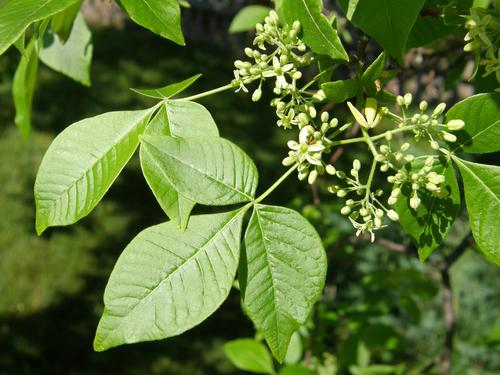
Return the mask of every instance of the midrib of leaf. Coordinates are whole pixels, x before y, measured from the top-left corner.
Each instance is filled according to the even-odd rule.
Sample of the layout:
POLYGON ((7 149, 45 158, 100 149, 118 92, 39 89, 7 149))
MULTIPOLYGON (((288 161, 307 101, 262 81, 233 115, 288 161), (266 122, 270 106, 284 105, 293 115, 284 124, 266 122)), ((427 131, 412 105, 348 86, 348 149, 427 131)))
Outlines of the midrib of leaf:
MULTIPOLYGON (((101 154, 95 159, 97 160, 88 167, 80 177, 77 178, 71 185, 67 187, 62 191, 60 193, 58 198, 54 199, 38 199, 45 201, 51 201, 51 209, 62 200, 62 197, 66 194, 85 177, 88 172, 94 170, 97 165, 101 162, 104 157, 110 153, 113 149, 117 148, 122 142, 125 139, 130 135, 130 131, 124 134, 124 136, 119 138, 117 143, 116 141, 111 147, 101 154)), ((136 128, 144 119, 149 113, 143 117, 135 124, 133 128, 136 128)), ((49 208, 45 208, 44 211, 45 211, 49 208)), ((95 157, 94 153, 91 155, 95 157)))
MULTIPOLYGON (((336 48, 336 47, 330 40, 323 32, 319 26, 316 22, 315 19, 311 13, 309 9, 305 0, 301 0, 302 3, 306 11, 312 22, 322 36, 324 40, 326 40, 328 44, 332 46, 334 50, 341 54, 342 54, 342 52, 336 48)), ((323 16, 320 13, 319 17, 323 16)))
MULTIPOLYGON (((470 140, 471 141, 475 139, 477 137, 491 128, 499 124, 500 124, 500 120, 497 120, 490 125, 483 129, 482 130, 471 137, 470 140)), ((468 139, 466 143, 464 143, 463 143, 456 147, 452 152, 454 152, 458 150, 466 144, 469 140, 468 139)))
POLYGON ((199 173, 208 178, 212 181, 220 184, 225 186, 250 200, 250 202, 254 198, 248 195, 244 192, 239 190, 224 182, 217 179, 213 176, 203 171, 188 163, 187 163, 171 154, 159 149, 159 148, 152 144, 148 142, 146 142, 150 145, 155 148, 161 153, 163 153, 167 155, 171 158, 183 165, 189 167, 199 173))
MULTIPOLYGON (((201 248, 188 258, 186 258, 178 268, 174 269, 171 273, 166 275, 160 283, 152 289, 145 295, 136 303, 132 307, 129 311, 125 316, 130 315, 152 295, 171 278, 171 276, 180 271, 186 264, 190 263, 193 259, 197 259, 199 254, 203 251, 207 252, 206 251, 207 245, 215 239, 225 228, 232 224, 235 219, 244 212, 246 211, 246 207, 243 207, 226 223, 224 225, 220 230, 215 232, 212 237, 208 238, 204 244, 200 247, 201 248)), ((121 321, 114 329, 115 330, 119 329, 123 323, 123 318, 121 321)), ((109 337, 110 331, 108 334, 104 335, 100 341, 103 341, 109 337)))
POLYGON ((255 211, 257 218, 258 227, 261 235, 262 241, 264 248, 269 272, 271 276, 272 288, 274 308, 275 313, 274 314, 275 320, 274 318, 277 335, 279 338, 280 334, 279 324, 276 313, 278 304, 278 302, 276 299, 276 288, 274 280, 273 272, 269 258, 268 248, 266 245, 266 239, 260 220, 260 216, 258 207, 256 206, 255 211))
POLYGON ((388 20, 388 24, 392 37, 396 37, 395 31, 394 30, 394 26, 392 22, 392 18, 390 14, 389 7, 387 1, 388 0, 382 0, 382 1, 384 5, 384 9, 388 20))
POLYGON ((468 172, 472 177, 475 180, 481 185, 482 185, 487 192, 498 202, 496 203, 500 203, 500 200, 492 190, 479 178, 478 177, 469 167, 458 158, 453 159, 462 165, 468 172))

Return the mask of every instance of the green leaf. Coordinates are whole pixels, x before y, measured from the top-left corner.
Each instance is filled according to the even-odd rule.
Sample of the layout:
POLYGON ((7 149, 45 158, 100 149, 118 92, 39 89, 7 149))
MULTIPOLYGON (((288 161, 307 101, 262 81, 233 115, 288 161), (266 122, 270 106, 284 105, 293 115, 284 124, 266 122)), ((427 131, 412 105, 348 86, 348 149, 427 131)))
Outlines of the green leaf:
MULTIPOLYGON (((426 0, 414 0, 410 1, 392 0, 364 0, 358 2, 354 12, 352 12, 351 21, 368 35, 372 37, 393 57, 402 65, 403 60, 403 55, 405 51, 409 35, 426 0)), ((345 10, 345 0, 342 5, 345 10)))
POLYGON ((252 160, 237 146, 225 139, 216 137, 181 138, 144 136, 142 140, 142 148, 154 158, 159 167, 165 170, 165 174, 172 185, 187 198, 201 204, 210 205, 226 205, 251 201, 254 197, 258 181, 258 176, 256 168, 252 160))
POLYGON ((341 42, 337 32, 322 12, 323 4, 321 0, 282 0, 281 10, 284 14, 287 23, 291 25, 296 20, 300 21, 303 34, 302 38, 305 44, 311 48, 311 50, 319 54, 330 56, 332 58, 346 61, 350 60, 341 42))
POLYGON ((219 132, 217 126, 210 112, 202 105, 198 103, 189 101, 181 101, 171 100, 166 103, 167 114, 170 130, 173 136, 184 138, 203 136, 219 137, 219 132))
POLYGON ((148 228, 138 234, 125 249, 117 262, 108 282, 104 295, 105 309, 97 329, 94 345, 95 351, 101 351, 123 344, 162 339, 180 334, 200 323, 212 314, 226 299, 231 289, 238 264, 242 222, 245 210, 240 209, 232 212, 218 214, 193 216, 187 229, 183 232, 178 229, 175 223, 169 222, 148 228))
POLYGON ((346 80, 340 80, 332 82, 328 82, 321 85, 321 88, 324 92, 329 102, 336 103, 341 103, 352 97, 356 96, 359 90, 359 81, 352 79, 348 79, 346 80))
POLYGON ((249 5, 244 7, 237 13, 233 19, 229 28, 229 33, 237 33, 254 29, 257 23, 264 21, 265 17, 269 14, 270 8, 265 6, 259 5, 249 5))
MULTIPOLYGON (((148 125, 145 134, 183 137, 198 136, 218 136, 218 131, 214 121, 209 112, 202 106, 196 103, 190 102, 177 102, 173 101, 161 106, 159 111, 148 125)), ((170 219, 178 222, 179 227, 183 229, 186 227, 190 214, 195 203, 191 200, 178 193, 168 178, 169 171, 161 164, 142 146, 140 154, 142 170, 147 182, 160 205, 170 219)))
POLYGON ((67 41, 64 43, 60 40, 59 36, 49 29, 45 33, 41 49, 39 53, 40 60, 53 69, 86 86, 90 86, 90 66, 92 58, 93 48, 91 41, 92 37, 91 33, 86 24, 81 13, 76 16, 71 33, 67 41))
POLYGON ((131 88, 131 90, 142 95, 153 98, 160 99, 170 98, 180 93, 189 87, 197 80, 201 77, 201 73, 180 82, 172 84, 167 85, 161 88, 155 89, 139 89, 131 88))
POLYGON ((500 221, 500 167, 469 162, 455 157, 453 158, 460 170, 463 180, 466 203, 472 232, 478 247, 482 251, 486 258, 495 264, 500 266, 500 237, 497 233, 500 221))
POLYGON ((384 70, 386 61, 386 55, 383 51, 374 61, 363 73, 361 79, 364 84, 368 84, 372 83, 378 79, 384 70))
POLYGON ((443 18, 438 18, 427 16, 424 17, 418 17, 410 33, 406 47, 407 50, 414 48, 425 46, 431 43, 441 39, 454 32, 457 31, 457 27, 444 24, 443 18))
POLYGON ((155 33, 180 45, 185 45, 185 43, 181 27, 181 18, 179 0, 118 0, 119 5, 123 8, 133 21, 155 33))
POLYGON ((151 109, 138 111, 110 112, 72 124, 56 137, 43 158, 35 183, 36 219, 36 227, 39 235, 49 226, 66 225, 74 223, 91 212, 102 198, 126 164, 136 149, 139 141, 139 136, 143 131, 151 113, 151 109))
POLYGON ((500 93, 486 93, 472 96, 454 105, 446 114, 446 121, 457 119, 464 120, 465 126, 460 132, 454 132, 458 139, 455 143, 449 145, 455 150, 470 153, 487 153, 500 151, 500 93))
POLYGON ((51 28, 54 33, 58 35, 59 38, 63 43, 67 41, 73 28, 73 25, 81 7, 83 0, 76 1, 76 3, 62 11, 53 16, 51 23, 51 28))
POLYGON ((302 340, 300 334, 296 331, 292 335, 286 356, 285 355, 284 363, 289 364, 295 364, 299 363, 303 356, 303 347, 302 340))
POLYGON ((22 136, 26 139, 29 135, 31 128, 31 114, 33 97, 35 88, 38 65, 38 56, 36 52, 36 40, 32 39, 24 51, 15 73, 13 80, 12 89, 13 99, 16 111, 15 124, 19 129, 22 136))
MULTIPOLYGON (((425 189, 420 189, 417 194, 421 200, 421 204, 416 211, 409 206, 409 200, 412 193, 411 184, 407 184, 402 187, 402 192, 394 208, 399 215, 399 221, 404 230, 410 235, 418 250, 419 258, 422 262, 426 260, 431 253, 442 243, 453 223, 460 209, 460 194, 455 173, 452 164, 444 158, 438 158, 434 164, 433 169, 436 173, 444 175, 445 179, 443 186, 448 192, 448 196, 444 198, 440 198, 433 196, 430 192, 425 189)), ((418 172, 423 166, 425 162, 425 157, 415 159, 409 166, 409 171, 414 172, 418 172)))
POLYGON ((4 53, 9 46, 16 42, 30 24, 48 17, 55 14, 72 5, 79 0, 45 0, 42 2, 39 0, 4 0, 0 5, 0 55, 4 53))
POLYGON ((323 288, 327 269, 325 252, 318 234, 308 221, 295 211, 282 207, 256 205, 245 235, 245 250, 239 276, 240 284, 245 310, 257 329, 265 338, 275 357, 281 362, 285 359, 292 334, 306 321, 312 308, 323 288))
POLYGON ((255 373, 270 374, 274 373, 274 368, 272 358, 264 345, 253 339, 238 339, 229 342, 224 345, 224 352, 234 366, 241 370, 247 371, 255 373))
POLYGON ((160 109, 157 112, 149 122, 143 134, 150 135, 171 136, 168 120, 167 114, 166 105, 161 105, 160 109))

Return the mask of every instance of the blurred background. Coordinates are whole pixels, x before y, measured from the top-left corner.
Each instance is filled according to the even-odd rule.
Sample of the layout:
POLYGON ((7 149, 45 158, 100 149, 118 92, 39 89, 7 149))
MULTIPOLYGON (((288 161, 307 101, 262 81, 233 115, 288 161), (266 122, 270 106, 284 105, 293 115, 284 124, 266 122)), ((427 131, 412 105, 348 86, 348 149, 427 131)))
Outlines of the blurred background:
MULTIPOLYGON (((34 130, 29 140, 24 141, 13 124, 14 112, 11 96, 11 81, 20 56, 11 48, 0 60, 0 375, 29 374, 138 374, 241 374, 224 355, 222 344, 235 338, 255 336, 252 325, 241 311, 239 294, 235 289, 221 308, 203 324, 178 337, 157 342, 121 347, 102 353, 93 353, 92 340, 103 306, 102 297, 107 279, 117 258, 126 244, 143 228, 166 220, 142 176, 136 155, 94 212, 76 225, 48 230, 41 238, 35 235, 33 185, 41 158, 54 137, 67 126, 75 121, 107 111, 144 108, 154 103, 130 91, 129 87, 159 87, 200 73, 204 76, 189 90, 192 94, 227 84, 232 78, 232 61, 242 56, 242 49, 253 40, 250 34, 228 35, 227 29, 237 9, 251 1, 191 0, 192 7, 182 14, 188 47, 179 47, 129 22, 112 2, 85 1, 84 14, 93 31, 94 57, 91 70, 92 87, 86 88, 41 65, 35 95, 33 117, 34 130)), ((291 178, 269 200, 275 204, 281 204, 301 211, 319 231, 328 252, 329 270, 325 291, 306 326, 294 344, 297 353, 292 361, 304 363, 322 375, 356 373, 356 367, 365 362, 388 365, 388 373, 409 373, 412 367, 423 373, 439 357, 447 339, 443 309, 449 308, 443 301, 449 291, 453 294, 453 374, 500 374, 500 270, 486 262, 464 238, 468 232, 464 215, 459 218, 446 242, 424 265, 419 263, 415 250, 396 225, 384 230, 375 244, 355 237, 349 223, 339 214, 340 204, 319 185, 312 188, 291 178), (459 246, 460 258, 446 257, 459 246)), ((280 161, 286 153, 286 141, 297 136, 276 127, 273 111, 268 105, 270 96, 255 104, 244 94, 223 93, 200 101, 212 112, 223 136, 236 142, 254 159, 259 169, 262 187, 270 185, 283 171, 280 161)), ((466 83, 462 74, 468 63, 461 55, 448 59, 449 45, 435 47, 435 60, 427 59, 427 50, 419 49, 407 57, 408 69, 402 80, 391 82, 392 90, 413 90, 418 98, 452 102, 475 92, 488 90, 488 82, 479 81, 474 87, 466 83)), ((364 152, 350 147, 337 162, 346 165, 364 152)), ((369 44, 367 60, 371 61, 379 51, 369 44)), ((342 109, 331 108, 342 118, 342 109)), ((494 156, 481 161, 494 163, 494 156)), ((356 49, 354 41, 349 48, 356 49)))

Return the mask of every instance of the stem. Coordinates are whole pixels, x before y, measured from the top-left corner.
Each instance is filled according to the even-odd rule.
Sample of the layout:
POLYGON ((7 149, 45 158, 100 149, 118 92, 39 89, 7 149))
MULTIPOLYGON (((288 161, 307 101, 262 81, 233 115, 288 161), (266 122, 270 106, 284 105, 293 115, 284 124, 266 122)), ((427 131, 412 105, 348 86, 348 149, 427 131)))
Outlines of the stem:
POLYGON ((363 137, 365 141, 368 145, 374 157, 375 158, 378 154, 378 153, 374 145, 373 141, 370 137, 366 129, 362 128, 361 130, 362 130, 363 137))
MULTIPOLYGON (((350 144, 354 143, 367 142, 367 138, 363 137, 352 138, 336 141, 334 141, 330 143, 326 146, 328 148, 336 146, 350 144)), ((381 139, 385 138, 385 137, 387 133, 394 134, 407 131, 413 130, 415 126, 411 125, 412 126, 407 126, 392 130, 376 136, 370 137, 368 137, 372 142, 381 139)))
POLYGON ((272 193, 286 178, 298 168, 298 164, 296 164, 293 166, 286 172, 270 187, 261 195, 257 198, 255 200, 255 204, 259 203, 272 193))
POLYGON ((212 95, 235 88, 235 86, 231 83, 226 85, 225 85, 215 89, 204 92, 191 96, 178 99, 176 100, 181 101, 189 101, 194 100, 208 96, 212 95))
POLYGON ((377 161, 374 159, 372 163, 371 169, 370 172, 366 185, 365 184, 366 188, 365 200, 367 200, 369 198, 371 191, 371 185, 373 181, 374 176, 377 164, 377 161))

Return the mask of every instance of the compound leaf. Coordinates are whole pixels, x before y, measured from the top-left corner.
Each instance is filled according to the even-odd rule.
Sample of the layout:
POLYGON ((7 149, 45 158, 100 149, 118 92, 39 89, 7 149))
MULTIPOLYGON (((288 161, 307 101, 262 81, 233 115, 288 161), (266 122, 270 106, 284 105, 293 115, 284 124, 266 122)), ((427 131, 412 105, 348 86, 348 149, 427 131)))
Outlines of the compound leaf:
POLYGON ((90 66, 92 58, 93 48, 91 41, 92 37, 91 33, 86 24, 81 13, 76 16, 69 38, 64 42, 52 30, 48 29, 45 33, 39 54, 40 60, 48 66, 57 71, 86 86, 90 86, 90 66))
POLYGON ((72 124, 57 136, 44 156, 35 182, 36 224, 37 231, 40 235, 47 227, 51 226, 72 224, 91 212, 101 199, 124 167, 136 149, 139 141, 139 135, 143 132, 152 110, 135 111, 110 112, 72 124))
POLYGON ((453 158, 460 170, 463 179, 465 196, 468 214, 472 232, 478 247, 482 251, 486 258, 497 265, 500 265, 500 237, 497 232, 500 221, 500 166, 487 165, 470 162, 455 157, 453 158))
POLYGON ((180 45, 185 45, 185 43, 181 27, 181 18, 179 0, 117 0, 120 5, 130 17, 133 21, 155 33, 180 45))
POLYGON ((301 23, 303 34, 302 38, 305 44, 310 47, 312 51, 322 55, 327 55, 332 58, 346 61, 350 60, 341 42, 337 32, 322 12, 323 4, 322 0, 282 0, 281 9, 284 14, 285 18, 290 26, 296 19, 301 23))
POLYGON ((219 132, 217 126, 210 112, 202 105, 195 102, 187 101, 169 100, 166 105, 168 121, 170 130, 173 136, 184 138, 203 136, 219 137, 219 132))
POLYGON ((180 231, 175 223, 169 222, 147 228, 136 236, 126 248, 118 260, 108 282, 104 296, 105 309, 97 329, 94 345, 95 350, 100 351, 123 344, 162 339, 177 335, 199 324, 214 312, 228 296, 233 283, 239 260, 239 252, 242 222, 245 210, 240 209, 232 212, 218 214, 193 216, 186 231, 180 231))
MULTIPOLYGON (((407 184, 401 187, 402 192, 395 206, 395 209, 399 215, 399 221, 404 230, 410 235, 418 250, 419 257, 422 262, 426 260, 431 253, 442 243, 453 223, 460 209, 460 194, 455 173, 452 164, 444 158, 440 158, 435 161, 432 170, 439 174, 443 175, 445 179, 443 186, 448 192, 448 197, 440 198, 432 195, 429 191, 422 189, 418 191, 418 195, 422 202, 416 211, 410 207, 409 200, 412 193, 411 184, 407 184)), ((418 158, 409 165, 409 173, 418 172, 424 166, 425 158, 418 158)))
POLYGON ((0 55, 4 53, 8 47, 17 41, 21 36, 29 25, 55 14, 67 8, 80 0, 45 0, 42 2, 39 0, 4 0, 0 5, 0 55))
POLYGON ((459 138, 455 143, 449 145, 455 150, 470 153, 487 153, 500 151, 500 94, 496 93, 484 93, 469 97, 453 106, 446 114, 446 121, 457 119, 463 120, 465 124, 464 128, 458 132, 453 133, 459 138))
POLYGON ((229 33, 237 33, 254 29, 257 23, 262 22, 269 13, 271 8, 265 6, 259 5, 248 5, 241 9, 236 15, 233 19, 229 28, 229 33))
POLYGON ((198 203, 208 205, 226 205, 250 201, 253 199, 258 181, 258 176, 256 168, 251 158, 235 145, 227 140, 217 137, 180 138, 144 136, 142 140, 142 146, 156 161, 157 166, 165 170, 165 174, 174 188, 188 198, 198 203))
POLYGON ((312 308, 323 288, 327 269, 325 252, 318 234, 308 221, 295 211, 282 207, 260 205, 256 206, 245 235, 245 250, 239 277, 244 307, 257 329, 265 338, 275 357, 281 362, 285 359, 292 334, 306 321, 312 308))

